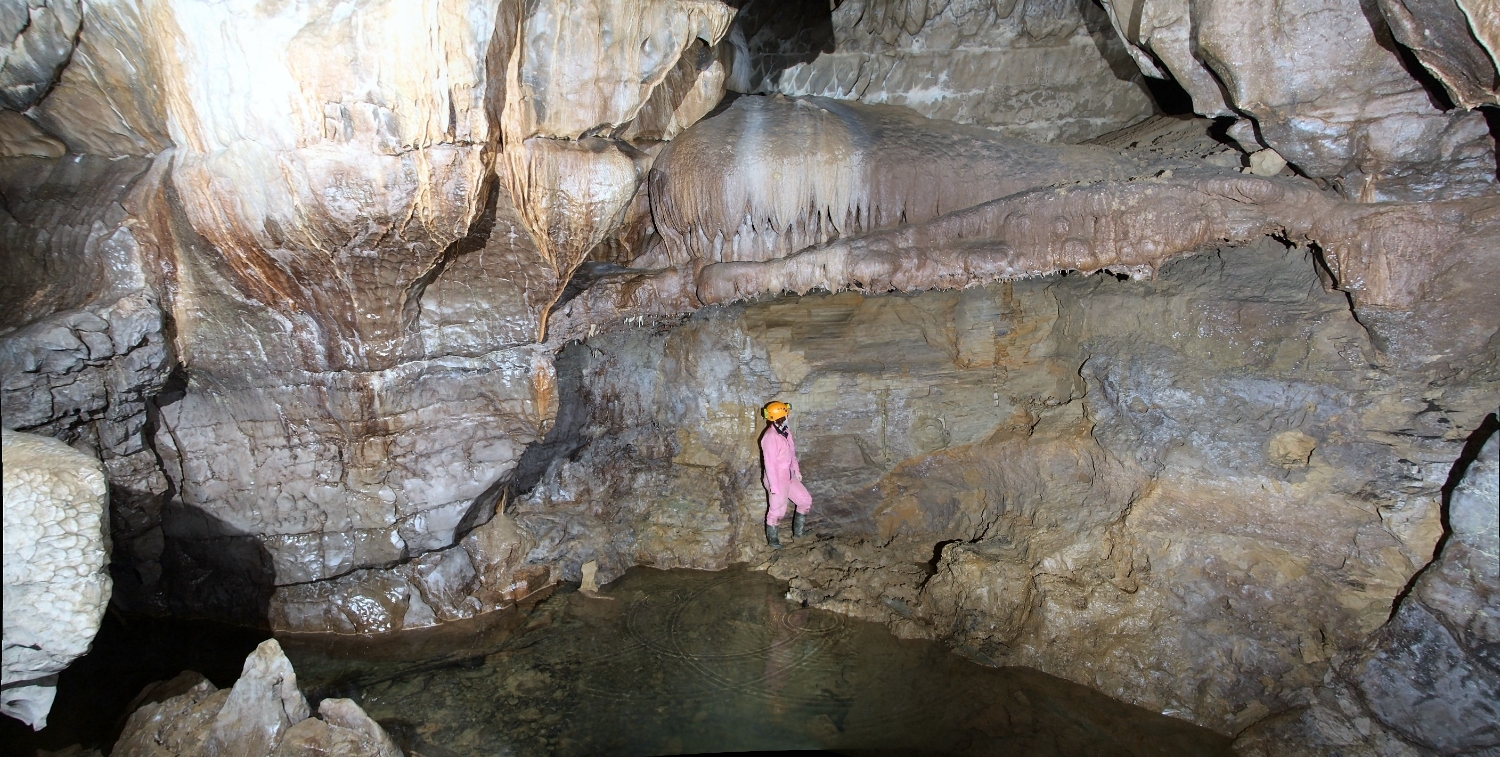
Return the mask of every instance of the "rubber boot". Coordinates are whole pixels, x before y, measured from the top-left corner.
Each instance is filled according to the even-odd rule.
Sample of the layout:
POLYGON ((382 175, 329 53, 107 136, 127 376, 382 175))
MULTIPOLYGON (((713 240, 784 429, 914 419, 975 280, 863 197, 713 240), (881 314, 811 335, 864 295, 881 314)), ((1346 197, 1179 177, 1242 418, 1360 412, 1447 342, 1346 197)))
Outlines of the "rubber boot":
POLYGON ((804 513, 800 512, 796 512, 793 517, 792 534, 794 538, 800 538, 804 535, 806 518, 804 513))
POLYGON ((765 528, 767 541, 769 546, 774 549, 779 549, 783 547, 778 538, 778 530, 777 526, 767 524, 765 528))

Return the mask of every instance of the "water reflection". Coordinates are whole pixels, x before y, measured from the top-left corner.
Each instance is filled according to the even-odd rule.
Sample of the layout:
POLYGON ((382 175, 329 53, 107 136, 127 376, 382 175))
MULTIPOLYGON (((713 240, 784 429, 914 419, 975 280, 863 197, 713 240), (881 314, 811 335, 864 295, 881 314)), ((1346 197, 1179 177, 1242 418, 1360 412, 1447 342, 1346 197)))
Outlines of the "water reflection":
POLYGON ((604 591, 609 600, 562 592, 503 623, 463 629, 467 642, 455 646, 454 629, 358 646, 292 638, 285 643, 304 687, 315 696, 351 696, 395 734, 409 753, 435 757, 454 755, 644 755, 730 751, 815 749, 903 753, 1040 755, 1119 754, 1229 754, 1228 740, 1214 733, 1109 699, 1098 693, 1033 671, 978 667, 935 643, 897 640, 881 626, 790 604, 776 580, 742 568, 716 573, 635 569, 604 591))

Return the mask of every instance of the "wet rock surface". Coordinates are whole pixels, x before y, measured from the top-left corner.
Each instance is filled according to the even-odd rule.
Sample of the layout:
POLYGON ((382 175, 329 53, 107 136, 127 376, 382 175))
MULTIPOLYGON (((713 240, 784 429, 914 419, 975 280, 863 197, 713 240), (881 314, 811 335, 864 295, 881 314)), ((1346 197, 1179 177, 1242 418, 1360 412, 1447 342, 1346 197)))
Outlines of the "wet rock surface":
POLYGON ((7 163, 0 231, 25 267, 3 296, 7 310, 6 425, 71 437, 80 424, 96 434, 120 492, 126 591, 137 607, 258 624, 310 623, 318 630, 398 627, 488 608, 528 579, 499 573, 516 545, 458 546, 493 513, 494 495, 527 445, 544 435, 554 411, 550 350, 540 347, 547 310, 585 254, 618 226, 658 145, 707 112, 721 95, 721 72, 704 52, 724 34, 733 10, 720 3, 664 0, 648 5, 377 4, 352 17, 327 4, 259 10, 239 6, 90 4, 67 47, 73 58, 22 120, 83 156, 7 163), (127 277, 131 322, 95 311, 115 301, 96 290, 127 277), (142 320, 147 349, 107 338, 142 320), (451 584, 462 587, 473 607, 454 611, 451 584), (410 38, 410 28, 438 29, 431 38, 410 38), (433 580, 445 587, 411 602, 433 580), (253 87, 234 77, 253 68, 253 87))
POLYGON ((55 437, 102 458, 110 487, 110 522, 118 564, 125 568, 114 571, 118 600, 129 607, 153 606, 162 567, 161 497, 169 486, 150 439, 151 404, 168 383, 174 361, 167 324, 148 278, 151 237, 129 210, 152 167, 148 160, 78 157, 61 160, 20 159, 0 164, 0 196, 5 197, 6 213, 0 216, 0 244, 7 252, 10 272, 0 289, 0 406, 5 427, 55 437))
POLYGON ((1500 640, 1500 528, 1500 434, 1495 434, 1492 414, 1489 438, 1449 496, 1446 524, 1449 530, 1436 560, 1425 568, 1352 676, 1377 719, 1417 742, 1447 754, 1500 746, 1500 662, 1494 655, 1500 640))
MULTIPOLYGON (((120 606, 281 629, 367 634, 473 620, 595 566, 606 579, 635 564, 713 568, 744 560, 786 578, 807 602, 957 645, 982 660, 1029 664, 1240 737, 1246 751, 1302 742, 1330 752, 1489 749, 1488 709, 1444 707, 1492 694, 1486 553, 1443 506, 1455 457, 1493 401, 1497 373, 1494 122, 1497 34, 1493 1, 1123 2, 853 0, 823 5, 671 0, 612 2, 132 3, 29 0, 0 10, 0 230, 10 275, 0 286, 4 426, 51 435, 102 458, 109 480, 120 606), (813 533, 771 559, 760 545, 754 409, 776 395, 792 396, 818 503, 813 533), (1202 120, 1155 118, 1139 74, 1175 82, 1202 120)), ((305 728, 305 742, 345 743, 336 714, 305 728)), ((1177 110, 1172 87, 1151 86, 1161 109, 1177 110)))
POLYGON ((60 672, 89 649, 108 604, 112 586, 108 571, 109 543, 106 479, 100 461, 55 439, 3 429, 4 505, 4 563, 3 712, 39 730, 45 727, 60 672))

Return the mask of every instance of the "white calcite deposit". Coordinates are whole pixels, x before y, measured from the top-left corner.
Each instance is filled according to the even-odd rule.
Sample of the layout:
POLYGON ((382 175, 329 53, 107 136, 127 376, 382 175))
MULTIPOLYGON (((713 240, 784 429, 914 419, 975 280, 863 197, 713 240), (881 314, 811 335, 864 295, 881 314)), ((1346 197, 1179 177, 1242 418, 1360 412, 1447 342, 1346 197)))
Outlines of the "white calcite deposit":
POLYGON ((112 588, 108 571, 107 486, 102 463, 51 438, 3 430, 4 502, 4 551, 3 712, 41 730, 52 704, 58 674, 89 648, 101 622, 112 588))

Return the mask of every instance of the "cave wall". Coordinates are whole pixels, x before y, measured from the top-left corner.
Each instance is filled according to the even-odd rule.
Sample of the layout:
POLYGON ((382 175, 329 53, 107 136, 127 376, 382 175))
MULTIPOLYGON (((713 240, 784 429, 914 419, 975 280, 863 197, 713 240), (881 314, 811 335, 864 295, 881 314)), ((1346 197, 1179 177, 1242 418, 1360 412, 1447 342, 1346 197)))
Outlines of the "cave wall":
POLYGON ((633 564, 717 568, 736 561, 764 564, 811 604, 887 623, 900 634, 949 639, 987 662, 1035 667, 1232 734, 1270 714, 1303 705, 1335 665, 1350 658, 1381 625, 1443 534, 1441 490, 1468 434, 1490 410, 1500 379, 1493 362, 1455 382, 1452 366, 1422 372, 1385 358, 1310 250, 1267 240, 1181 259, 1148 283, 1074 274, 914 295, 817 294, 705 309, 683 321, 618 329, 569 348, 560 364, 577 375, 577 406, 588 420, 573 423, 537 486, 510 507, 519 526, 537 536, 530 560, 553 563, 564 576, 593 559, 607 577, 633 564), (757 409, 770 398, 788 399, 813 507, 809 537, 772 556, 761 533, 766 498, 759 482, 757 409))
POLYGON ((939 0, 843 0, 827 11, 818 3, 745 2, 725 44, 730 90, 822 97, 903 106, 927 117, 986 127, 1005 136, 1041 142, 1079 142, 1128 125, 1155 112, 1156 106, 1119 37, 1109 31, 1109 17, 1095 3, 1072 0, 939 0))
MULTIPOLYGON (((317 629, 392 628, 411 609, 413 622, 436 622, 419 593, 403 572, 425 553, 440 551, 469 598, 488 595, 469 581, 517 545, 457 558, 459 540, 493 515, 494 489, 555 413, 551 350, 542 346, 547 309, 582 258, 621 222, 659 145, 705 113, 722 95, 722 72, 703 51, 723 37, 733 10, 711 0, 618 4, 495 2, 375 3, 353 11, 331 2, 264 8, 252 3, 30 3, 31 24, 7 29, 5 77, 17 77, 10 114, 52 141, 40 146, 4 133, 7 161, 0 232, 21 273, 5 291, 6 426, 57 434, 123 460, 111 484, 142 496, 116 508, 127 551, 121 597, 146 608, 223 616, 255 624, 309 621, 317 629), (323 615, 306 609, 306 594, 353 608, 372 592, 401 611, 323 615), (326 597, 333 580, 353 605, 326 597), (43 41, 67 54, 38 57, 43 41), (114 304, 131 292, 129 313, 114 304)), ((490 595, 507 595, 527 581, 507 574, 490 595)))
POLYGON ((1363 201, 1445 199, 1494 193, 1496 180, 1493 134, 1477 105, 1496 104, 1497 80, 1494 9, 1468 0, 1416 3, 1345 0, 1298 0, 1292 3, 1239 0, 1106 0, 1103 4, 1136 63, 1147 76, 1179 82, 1191 98, 1193 111, 1205 116, 1232 120, 1227 132, 1250 152, 1269 147, 1303 174, 1333 186, 1345 196, 1363 201))
POLYGON ((1499 363, 1494 135, 1495 31, 1483 4, 1297 0, 1282 14, 1254 3, 854 0, 779 14, 777 3, 653 0, 634 3, 492 0, 265 5, 249 2, 32 0, 0 9, 0 243, 13 274, 0 284, 4 426, 53 435, 102 458, 110 480, 116 598, 123 606, 299 630, 368 633, 431 625, 500 608, 596 559, 607 577, 635 564, 713 568, 738 560, 766 566, 809 602, 887 623, 901 634, 946 638, 982 662, 1028 664, 1233 734, 1246 726, 1245 750, 1292 739, 1394 753, 1490 746, 1485 729, 1458 723, 1449 741, 1398 720, 1430 691, 1386 684, 1438 657, 1486 692, 1488 626, 1448 606, 1461 594, 1494 605, 1442 503, 1453 460, 1494 399, 1499 363), (793 399, 821 535, 770 558, 761 539, 755 408, 777 394, 793 399), (1140 75, 1180 83, 1202 120, 1155 118, 1140 75))

